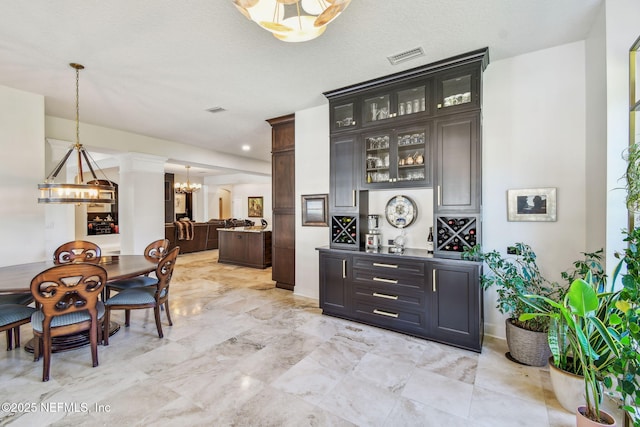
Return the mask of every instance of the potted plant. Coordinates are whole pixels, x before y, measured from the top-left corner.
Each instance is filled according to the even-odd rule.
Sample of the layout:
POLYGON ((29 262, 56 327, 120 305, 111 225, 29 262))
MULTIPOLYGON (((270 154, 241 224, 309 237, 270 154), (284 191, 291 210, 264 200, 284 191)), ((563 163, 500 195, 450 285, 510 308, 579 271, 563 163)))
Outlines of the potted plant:
POLYGON ((595 280, 589 271, 584 279, 577 279, 573 281, 562 301, 557 302, 543 295, 524 295, 522 299, 529 302, 536 312, 523 313, 520 317, 522 321, 540 317, 552 319, 557 324, 561 324, 575 364, 582 373, 586 405, 576 408, 578 426, 591 424, 581 424, 588 420, 598 423, 594 425, 616 425, 613 417, 601 409, 600 405, 606 376, 620 354, 619 347, 619 331, 611 325, 610 318, 617 310, 615 306, 619 292, 598 290, 600 284, 595 280))
POLYGON ((553 299, 559 290, 556 286, 549 283, 542 275, 536 263, 536 255, 529 245, 522 243, 514 243, 516 255, 508 258, 503 257, 498 251, 483 252, 479 245, 467 250, 463 254, 463 258, 484 261, 491 273, 482 275, 480 281, 484 290, 495 286, 497 293, 497 307, 500 312, 510 316, 506 321, 506 335, 509 352, 507 356, 523 364, 534 366, 543 366, 547 364, 550 354, 550 350, 547 341, 547 331, 549 324, 549 318, 538 316, 521 321, 521 314, 534 311, 531 305, 521 299, 520 295, 531 294, 541 295, 553 299))
MULTIPOLYGON (((623 254, 616 253, 616 257, 622 259, 615 273, 617 273, 623 263, 626 267, 626 273, 622 275, 622 287, 619 298, 616 302, 616 308, 620 311, 610 316, 610 324, 621 331, 620 342, 620 356, 611 366, 610 371, 616 381, 615 388, 622 402, 622 407, 625 411, 629 419, 635 427, 640 427, 640 383, 639 379, 640 375, 640 228, 636 228, 627 234, 625 241, 629 243, 623 254)), ((608 378, 607 386, 612 387, 612 379, 608 378)))
MULTIPOLYGON (((580 363, 573 356, 575 350, 572 345, 572 340, 568 339, 569 332, 566 323, 562 317, 550 317, 548 336, 549 344, 552 356, 549 360, 549 370, 552 387, 556 397, 562 407, 571 412, 584 401, 584 381, 580 363)), ((572 269, 561 273, 562 278, 567 282, 567 289, 575 279, 583 277, 590 273, 594 283, 597 289, 603 290, 606 285, 606 275, 601 262, 603 254, 603 249, 589 253, 583 253, 584 258, 573 262, 572 269)), ((535 302, 533 307, 538 311, 551 310, 554 308, 547 305, 537 306, 535 302)), ((564 297, 563 292, 559 292, 559 297, 555 300, 560 301, 564 297)), ((526 298, 524 302, 530 302, 526 298)), ((601 317, 605 313, 600 313, 601 317)))

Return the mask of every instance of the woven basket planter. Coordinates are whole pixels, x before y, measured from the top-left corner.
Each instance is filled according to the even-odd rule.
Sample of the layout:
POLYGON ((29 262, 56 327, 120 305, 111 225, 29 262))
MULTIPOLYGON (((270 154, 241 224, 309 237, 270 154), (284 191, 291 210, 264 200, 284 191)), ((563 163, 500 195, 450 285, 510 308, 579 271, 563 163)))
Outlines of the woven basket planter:
POLYGON ((532 331, 515 326, 510 318, 505 320, 506 328, 506 338, 511 358, 520 363, 531 366, 546 366, 551 353, 548 343, 546 332, 538 332, 532 331))

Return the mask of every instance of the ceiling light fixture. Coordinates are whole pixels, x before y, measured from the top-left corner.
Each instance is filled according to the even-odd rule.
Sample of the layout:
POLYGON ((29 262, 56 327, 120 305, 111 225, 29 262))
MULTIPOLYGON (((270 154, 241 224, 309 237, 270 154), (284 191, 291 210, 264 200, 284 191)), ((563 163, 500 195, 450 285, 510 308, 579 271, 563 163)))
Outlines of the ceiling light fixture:
POLYGON ((108 180, 102 171, 80 142, 79 135, 79 71, 84 69, 84 65, 73 63, 68 64, 76 70, 76 143, 70 147, 66 154, 47 177, 44 183, 37 186, 40 191, 39 203, 91 203, 112 204, 116 202, 116 189, 114 184, 108 180), (74 183, 64 183, 56 184, 55 179, 74 150, 77 154, 77 174, 74 183), (92 175, 93 179, 84 183, 82 162, 83 158, 92 175), (105 179, 98 179, 93 166, 101 172, 105 179))
POLYGON ((190 183, 189 176, 189 169, 192 168, 188 165, 184 166, 187 170, 187 179, 186 183, 174 183, 175 193, 192 193, 196 192, 201 189, 202 185, 198 183, 190 183))
POLYGON ((311 40, 323 34, 328 24, 334 20, 350 4, 351 0, 232 0, 238 10, 249 19, 255 22, 261 27, 269 31, 278 39, 288 42, 299 42, 311 40))

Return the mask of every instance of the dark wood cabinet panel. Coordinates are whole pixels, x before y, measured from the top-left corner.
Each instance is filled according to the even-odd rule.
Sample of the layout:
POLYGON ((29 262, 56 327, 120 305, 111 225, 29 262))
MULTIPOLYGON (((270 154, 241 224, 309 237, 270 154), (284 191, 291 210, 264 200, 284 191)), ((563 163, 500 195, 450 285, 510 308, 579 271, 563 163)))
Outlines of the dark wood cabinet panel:
POLYGON ((436 212, 467 212, 472 213, 479 212, 481 188, 481 159, 479 147, 479 113, 459 114, 454 117, 436 122, 436 138, 437 142, 436 155, 436 179, 435 206, 436 212))
POLYGON ((276 286, 284 289, 293 290, 295 285, 295 144, 295 115, 289 115, 267 120, 272 127, 272 236, 273 240, 272 247, 272 280, 276 281, 276 286))
POLYGON ((265 268, 271 265, 271 255, 272 235, 270 231, 261 231, 257 232, 247 231, 219 230, 219 262, 257 268, 265 268))
POLYGON ((273 197, 273 209, 277 212, 295 210, 295 155, 294 151, 287 151, 272 154, 272 173, 273 187, 272 191, 273 197))
POLYGON ((373 254, 360 251, 351 255, 344 251, 321 248, 319 252, 320 262, 320 305, 325 313, 400 332, 445 343, 475 351, 481 351, 483 335, 482 292, 479 282, 481 264, 473 262, 456 260, 437 260, 427 256, 426 251, 412 250, 413 254, 425 252, 420 257, 388 254, 373 254))
POLYGON ((343 254, 338 254, 334 255, 326 253, 320 253, 320 305, 324 312, 340 316, 348 316, 351 312, 351 298, 352 296, 351 283, 348 276, 349 266, 351 261, 350 257, 343 254))
POLYGON ((282 151, 293 150, 295 149, 295 114, 283 116, 277 118, 266 120, 272 127, 272 151, 273 153, 282 151))
POLYGON ((357 140, 355 136, 349 137, 341 137, 331 142, 330 151, 330 210, 332 213, 357 211, 358 199, 358 167, 359 161, 357 140))
POLYGON ((483 337, 482 294, 479 290, 479 265, 450 265, 439 262, 434 262, 430 264, 431 272, 432 297, 430 314, 430 335, 435 339, 447 342, 452 342, 462 347, 480 351, 483 337))

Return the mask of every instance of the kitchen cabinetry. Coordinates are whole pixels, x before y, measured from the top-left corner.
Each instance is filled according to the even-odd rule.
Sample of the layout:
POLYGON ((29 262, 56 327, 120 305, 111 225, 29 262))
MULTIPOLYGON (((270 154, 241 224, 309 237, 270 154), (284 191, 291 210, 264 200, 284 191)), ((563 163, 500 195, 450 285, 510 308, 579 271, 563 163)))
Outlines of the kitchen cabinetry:
POLYGON ((359 145, 355 135, 343 135, 330 143, 330 186, 329 205, 331 240, 331 246, 336 248, 357 249, 363 246, 367 223, 366 218, 368 211, 368 191, 361 191, 358 181, 359 169, 359 145))
POLYGON ((453 117, 436 121, 436 149, 435 208, 436 213, 451 212, 457 213, 464 212, 477 213, 480 208, 481 180, 481 160, 479 144, 479 113, 457 114, 453 117))
MULTIPOLYGON (((330 216, 349 214, 355 218, 364 211, 359 190, 374 190, 412 188, 434 188, 434 238, 440 232, 443 241, 435 252, 443 257, 458 258, 465 248, 481 242, 481 104, 482 72, 488 64, 488 49, 482 49, 423 66, 325 93, 330 102, 331 157, 330 216), (474 224, 459 232, 443 226, 451 219, 474 224)), ((332 247, 336 247, 336 228, 332 227, 332 247)), ((356 233, 361 227, 351 224, 351 230, 343 235, 356 233)), ((358 245, 353 242, 350 247, 358 249, 358 245)), ((356 235, 353 241, 363 241, 356 235)))
POLYGON ((272 231, 248 231, 222 228, 218 230, 219 235, 218 239, 219 247, 219 262, 263 269, 272 265, 271 249, 272 243, 272 231))
POLYGON ((272 127, 272 231, 273 235, 272 252, 272 278, 276 283, 276 287, 293 291, 295 284, 295 151, 295 115, 288 115, 268 120, 268 122, 272 127))
POLYGON ((431 187, 431 134, 429 124, 414 126, 380 131, 363 135, 365 160, 364 167, 365 172, 362 176, 362 187, 367 188, 388 188, 390 183, 400 183, 404 187, 431 187))
POLYGON ((320 287, 319 291, 320 301, 320 306, 324 313, 342 317, 348 317, 352 316, 352 289, 350 277, 351 267, 351 255, 343 253, 329 253, 325 252, 320 254, 320 287))
POLYGON ((431 282, 431 298, 429 322, 430 326, 430 335, 436 340, 444 342, 451 342, 462 347, 474 349, 479 351, 483 336, 483 329, 477 326, 483 324, 482 295, 480 291, 479 276, 479 264, 466 264, 459 262, 455 264, 434 261, 429 263, 429 275, 431 282))
POLYGON ((320 248, 320 305, 325 314, 333 315, 372 325, 477 351, 481 350, 483 336, 482 291, 478 279, 481 272, 481 263, 453 260, 439 260, 431 257, 425 250, 407 249, 404 255, 378 253, 373 254, 362 251, 352 252, 320 248))

